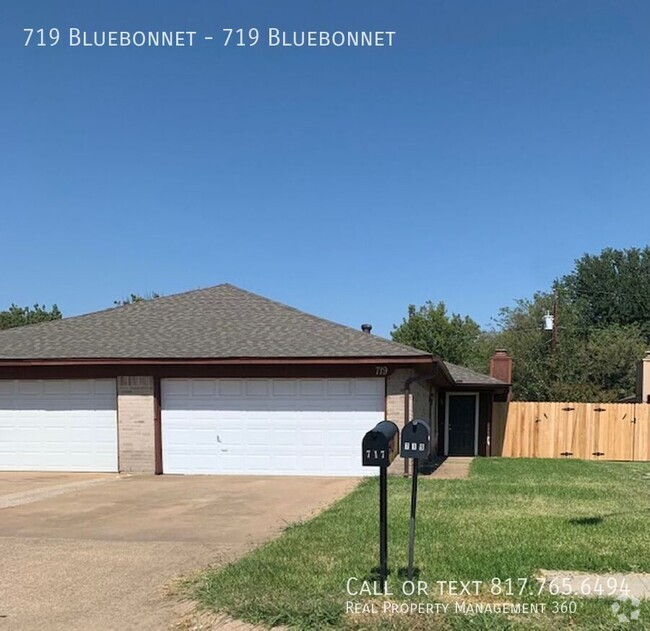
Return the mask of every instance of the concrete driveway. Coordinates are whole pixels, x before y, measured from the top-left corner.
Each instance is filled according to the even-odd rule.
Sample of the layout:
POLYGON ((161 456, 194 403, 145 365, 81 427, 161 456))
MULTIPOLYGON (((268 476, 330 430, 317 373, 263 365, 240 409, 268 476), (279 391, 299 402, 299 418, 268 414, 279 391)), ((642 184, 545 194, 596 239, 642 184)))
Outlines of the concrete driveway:
POLYGON ((357 480, 337 478, 280 478, 193 476, 133 476, 74 474, 0 473, 0 631, 65 630, 168 630, 187 607, 167 594, 167 588, 179 576, 191 573, 207 565, 228 562, 277 534, 289 523, 305 519, 351 490, 357 480))

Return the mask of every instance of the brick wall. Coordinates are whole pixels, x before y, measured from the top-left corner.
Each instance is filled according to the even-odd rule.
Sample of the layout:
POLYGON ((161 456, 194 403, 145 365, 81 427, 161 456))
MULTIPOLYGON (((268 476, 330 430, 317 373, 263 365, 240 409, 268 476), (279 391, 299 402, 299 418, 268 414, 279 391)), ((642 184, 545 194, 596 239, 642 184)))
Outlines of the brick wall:
POLYGON ((118 434, 119 469, 124 472, 142 472, 153 473, 155 468, 154 409, 154 386, 153 377, 117 377, 118 434))
MULTIPOLYGON (((405 396, 404 385, 406 380, 414 375, 414 371, 409 369, 397 369, 386 378, 386 419, 395 422, 401 431, 405 423, 404 412, 404 400, 405 396)), ((389 468, 389 473, 401 475, 404 471, 404 460, 398 456, 389 468)), ((412 411, 413 398, 411 394, 411 400, 408 408, 412 411)))
MULTIPOLYGON (((420 418, 430 422, 432 431, 432 442, 435 451, 435 443, 437 434, 436 419, 436 407, 435 390, 433 404, 430 409, 429 400, 429 383, 411 383, 411 392, 409 405, 410 419, 404 419, 404 399, 405 395, 404 386, 407 379, 414 376, 415 372, 410 369, 397 369, 387 378, 386 389, 386 418, 396 423, 401 431, 405 423, 415 418, 420 418)), ((402 475, 404 471, 404 460, 400 457, 393 462, 389 469, 389 473, 402 475)))
POLYGON ((423 384, 419 383, 414 383, 411 385, 412 399, 412 417, 430 421, 429 398, 429 390, 427 382, 423 384))

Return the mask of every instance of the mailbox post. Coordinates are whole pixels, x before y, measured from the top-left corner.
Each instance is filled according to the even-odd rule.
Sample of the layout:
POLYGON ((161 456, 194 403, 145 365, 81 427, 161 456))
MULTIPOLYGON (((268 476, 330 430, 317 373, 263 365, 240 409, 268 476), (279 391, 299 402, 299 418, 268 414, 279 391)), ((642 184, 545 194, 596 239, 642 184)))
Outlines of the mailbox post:
POLYGON ((387 523, 387 469, 399 453, 399 431, 397 425, 391 421, 386 420, 379 423, 371 430, 365 434, 362 443, 362 466, 378 466, 380 470, 379 491, 379 550, 380 554, 379 567, 380 583, 383 590, 387 576, 388 558, 387 523))
POLYGON ((410 514, 409 537, 408 579, 412 581, 413 575, 413 567, 415 536, 415 526, 417 503, 417 496, 419 465, 419 459, 428 455, 430 451, 430 445, 431 441, 429 424, 426 421, 415 419, 405 425, 402 432, 401 439, 401 454, 402 458, 413 458, 412 488, 410 514))

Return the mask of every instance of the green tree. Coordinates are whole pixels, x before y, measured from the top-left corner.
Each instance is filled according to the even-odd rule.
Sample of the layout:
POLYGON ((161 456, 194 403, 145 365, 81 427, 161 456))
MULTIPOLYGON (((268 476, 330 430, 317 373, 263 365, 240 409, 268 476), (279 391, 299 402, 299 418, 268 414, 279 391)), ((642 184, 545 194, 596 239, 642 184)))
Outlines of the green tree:
POLYGON ((116 300, 112 303, 116 306, 123 306, 133 304, 150 300, 161 297, 158 293, 154 292, 149 292, 143 296, 138 294, 131 293, 129 296, 120 300, 116 300))
POLYGON ((576 261, 574 270, 562 279, 561 283, 567 290, 578 311, 584 329, 603 328, 613 325, 637 325, 645 336, 646 342, 650 342, 650 247, 621 250, 607 248, 597 255, 586 254, 576 261))
POLYGON ((566 292, 558 287, 557 300, 557 312, 562 315, 557 319, 557 348, 552 348, 552 332, 542 330, 543 316, 552 309, 554 295, 547 292, 538 292, 529 300, 517 300, 515 307, 502 309, 498 321, 499 331, 496 336, 499 346, 508 349, 514 359, 513 382, 513 394, 515 399, 536 401, 563 400, 587 400, 591 392, 585 381, 585 342, 581 335, 576 312, 566 292))
POLYGON ((647 347, 645 336, 641 328, 637 323, 626 325, 613 324, 601 330, 594 330, 587 341, 586 350, 586 380, 601 401, 616 401, 635 392, 636 376, 636 360, 641 359, 647 347))
POLYGON ((0 311, 0 330, 21 326, 54 320, 58 320, 62 318, 62 314, 56 305, 52 305, 51 309, 48 310, 45 306, 36 304, 32 307, 22 307, 12 304, 6 311, 0 311))
POLYGON ((645 283, 642 260, 650 261, 650 257, 640 251, 618 251, 609 249, 596 256, 586 255, 577 261, 572 273, 555 282, 554 292, 539 292, 530 300, 518 300, 515 307, 502 309, 498 324, 497 343, 509 349, 514 359, 513 396, 521 400, 560 401, 615 401, 635 392, 635 362, 642 357, 648 341, 648 312, 641 308, 645 283), (542 330, 543 315, 552 310, 554 301, 557 308, 556 333, 557 347, 552 347, 552 332, 542 330), (632 287, 632 280, 638 276, 638 282, 632 287))
POLYGON ((474 365, 479 359, 479 345, 481 337, 481 330, 479 325, 468 316, 462 317, 458 314, 448 314, 444 302, 435 303, 428 301, 422 306, 418 308, 409 304, 407 316, 399 326, 395 325, 391 333, 393 340, 431 353, 449 362, 467 365, 474 365))
POLYGON ((492 331, 483 331, 471 318, 447 313, 444 303, 427 302, 420 308, 409 306, 407 318, 391 332, 394 340, 428 351, 446 360, 486 372, 489 358, 496 348, 507 348, 514 359, 513 394, 516 399, 536 401, 616 401, 635 392, 635 366, 650 344, 650 247, 619 250, 608 248, 596 255, 586 254, 576 261, 572 271, 554 282, 551 290, 534 293, 533 298, 516 301, 514 306, 501 309, 492 331), (555 345, 552 332, 542 329, 543 316, 556 306, 555 345))

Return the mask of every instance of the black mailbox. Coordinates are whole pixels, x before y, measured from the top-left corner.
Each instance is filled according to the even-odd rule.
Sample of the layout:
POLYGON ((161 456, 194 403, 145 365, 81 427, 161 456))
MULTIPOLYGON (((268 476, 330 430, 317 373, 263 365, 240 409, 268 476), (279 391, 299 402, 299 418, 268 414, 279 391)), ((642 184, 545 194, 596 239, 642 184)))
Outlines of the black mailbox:
POLYGON ((399 452, 399 431, 397 425, 391 421, 381 421, 370 431, 365 434, 362 444, 362 462, 363 466, 373 466, 386 467, 390 465, 397 456, 399 452))
POLYGON ((429 424, 425 420, 414 419, 405 425, 401 434, 401 454, 402 458, 422 459, 427 458, 430 452, 431 433, 429 424))

